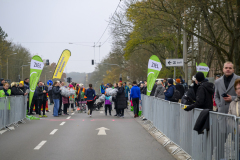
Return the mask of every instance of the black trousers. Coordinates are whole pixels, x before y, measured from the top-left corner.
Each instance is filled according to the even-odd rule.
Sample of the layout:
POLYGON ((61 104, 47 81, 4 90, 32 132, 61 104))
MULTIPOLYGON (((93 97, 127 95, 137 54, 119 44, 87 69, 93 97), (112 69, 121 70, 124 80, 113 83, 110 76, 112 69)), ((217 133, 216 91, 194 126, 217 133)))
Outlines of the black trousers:
POLYGON ((118 113, 120 116, 124 116, 124 109, 118 109, 118 113))
POLYGON ((62 108, 62 96, 60 96, 59 108, 58 113, 61 114, 62 108))
POLYGON ((128 97, 126 97, 126 104, 128 110, 128 97))
POLYGON ((92 115, 92 113, 94 101, 89 101, 88 103, 87 101, 88 110, 90 110, 90 115, 92 115))
POLYGON ((139 98, 133 98, 132 100, 134 111, 134 115, 138 114, 136 115, 138 115, 139 111, 139 98))
POLYGON ((111 115, 112 106, 110 105, 105 105, 105 113, 107 116, 107 110, 109 110, 109 115, 111 115))
POLYGON ((67 109, 69 106, 69 104, 63 104, 64 106, 63 111, 65 115, 67 113, 67 109))
POLYGON ((38 104, 39 106, 38 101, 37 99, 32 99, 32 100, 29 113, 32 114, 34 106, 35 104, 35 112, 38 113, 38 104))
POLYGON ((45 115, 46 101, 46 100, 39 99, 38 102, 39 100, 39 105, 38 114, 41 115, 41 107, 43 104, 43 115, 45 115))
POLYGON ((50 103, 53 104, 53 99, 52 94, 49 94, 50 103))

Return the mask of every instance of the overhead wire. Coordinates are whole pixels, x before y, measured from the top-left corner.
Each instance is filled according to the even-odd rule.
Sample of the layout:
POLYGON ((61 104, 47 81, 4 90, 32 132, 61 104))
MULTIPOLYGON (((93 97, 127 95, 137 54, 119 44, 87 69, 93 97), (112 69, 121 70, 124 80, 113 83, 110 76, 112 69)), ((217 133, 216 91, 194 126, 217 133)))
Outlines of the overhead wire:
POLYGON ((116 8, 108 24, 100 38, 97 43, 97 45, 102 38, 109 26, 113 18, 113 17, 115 14, 119 6, 120 6, 121 0, 120 0, 117 7, 116 8))

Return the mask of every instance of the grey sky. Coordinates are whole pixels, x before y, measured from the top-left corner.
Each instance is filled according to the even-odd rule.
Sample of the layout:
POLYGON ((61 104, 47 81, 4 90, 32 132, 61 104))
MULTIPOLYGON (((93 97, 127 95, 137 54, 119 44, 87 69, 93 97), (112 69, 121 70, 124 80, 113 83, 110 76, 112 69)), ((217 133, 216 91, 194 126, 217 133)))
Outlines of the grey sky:
MULTIPOLYGON (((74 71, 81 72, 91 72, 95 69, 91 64, 91 60, 94 56, 94 53, 93 44, 98 41, 106 27, 111 16, 114 12, 120 0, 0 0, 0 25, 4 31, 8 34, 8 39, 29 49, 32 54, 38 54, 44 59, 48 59, 52 62, 57 62, 61 54, 64 49, 69 49, 72 54, 64 71, 70 72, 74 71), (69 42, 91 42, 89 43, 77 43, 80 45, 73 44, 69 44, 69 42), (88 60, 86 61, 77 61, 79 60, 88 60), (35 42, 43 42, 41 43, 33 43, 35 42), (81 46, 83 45, 89 45, 87 46, 81 46)), ((109 53, 111 48, 111 39, 101 47, 101 59, 109 53)), ((108 38, 110 34, 108 29, 100 42, 104 42, 108 38)), ((95 59, 99 62, 99 47, 95 51, 96 55, 95 59)))

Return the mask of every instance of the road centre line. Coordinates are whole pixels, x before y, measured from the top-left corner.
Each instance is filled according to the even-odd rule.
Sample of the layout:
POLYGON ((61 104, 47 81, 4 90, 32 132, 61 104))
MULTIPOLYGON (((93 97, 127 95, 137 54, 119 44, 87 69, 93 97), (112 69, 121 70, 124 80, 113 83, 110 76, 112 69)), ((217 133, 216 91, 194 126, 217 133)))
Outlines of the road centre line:
POLYGON ((43 141, 39 143, 34 149, 34 150, 38 150, 48 141, 43 141))
POLYGON ((50 134, 50 135, 54 135, 55 133, 58 129, 54 129, 50 134))
POLYGON ((67 122, 63 122, 59 125, 63 125, 67 122))
POLYGON ((70 119, 72 117, 70 116, 65 119, 70 119))

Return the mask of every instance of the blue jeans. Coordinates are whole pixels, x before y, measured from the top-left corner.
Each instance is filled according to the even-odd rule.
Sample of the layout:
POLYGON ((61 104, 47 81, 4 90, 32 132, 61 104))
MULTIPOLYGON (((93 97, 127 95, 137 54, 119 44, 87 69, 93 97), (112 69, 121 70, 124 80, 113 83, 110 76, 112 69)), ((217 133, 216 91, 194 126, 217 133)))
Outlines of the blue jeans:
POLYGON ((54 110, 53 108, 54 112, 53 110, 53 116, 58 116, 59 105, 60 101, 59 99, 53 99, 54 103, 54 110))

